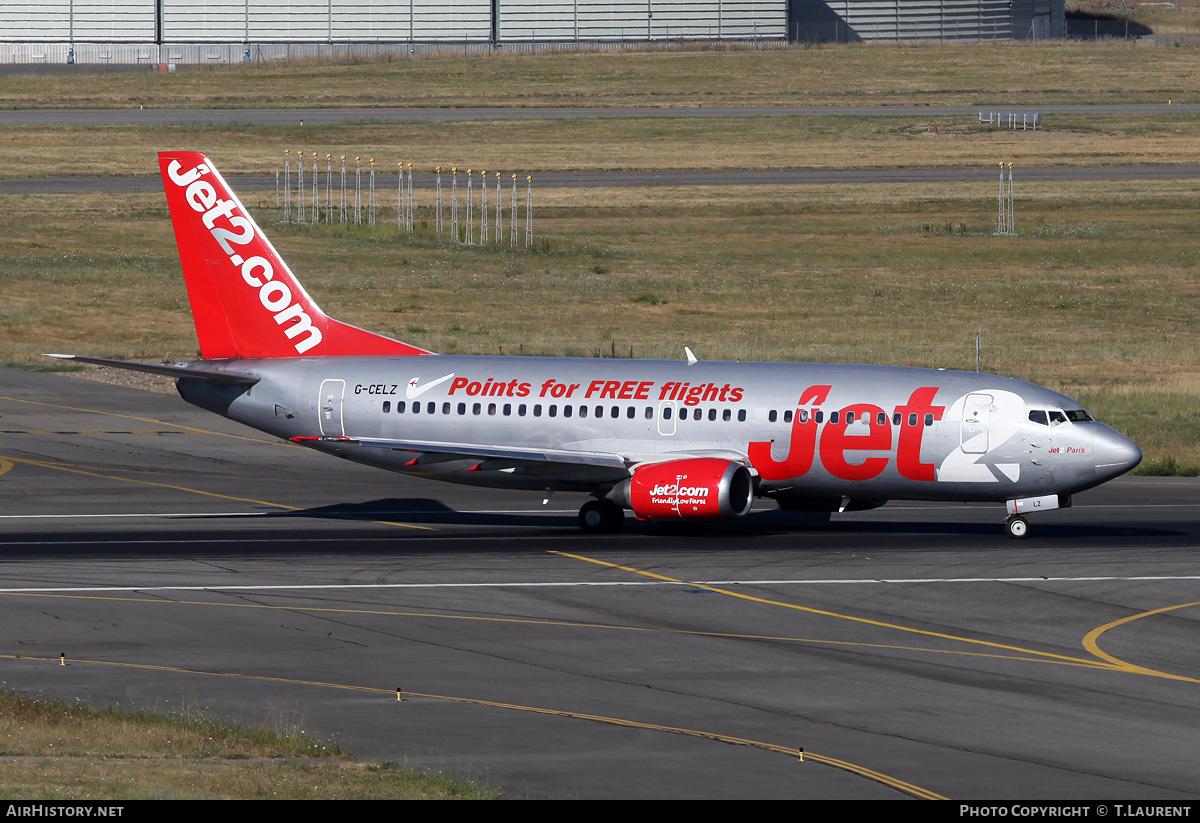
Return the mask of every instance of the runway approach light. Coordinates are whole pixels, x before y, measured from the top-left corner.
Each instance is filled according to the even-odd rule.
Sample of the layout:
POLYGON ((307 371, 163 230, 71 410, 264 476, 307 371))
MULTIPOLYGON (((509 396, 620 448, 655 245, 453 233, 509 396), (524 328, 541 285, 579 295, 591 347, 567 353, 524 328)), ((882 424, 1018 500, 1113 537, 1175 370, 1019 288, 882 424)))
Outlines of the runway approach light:
POLYGON ((397 702, 402 702, 402 691, 400 687, 397 687, 395 691, 396 691, 396 696, 397 702))

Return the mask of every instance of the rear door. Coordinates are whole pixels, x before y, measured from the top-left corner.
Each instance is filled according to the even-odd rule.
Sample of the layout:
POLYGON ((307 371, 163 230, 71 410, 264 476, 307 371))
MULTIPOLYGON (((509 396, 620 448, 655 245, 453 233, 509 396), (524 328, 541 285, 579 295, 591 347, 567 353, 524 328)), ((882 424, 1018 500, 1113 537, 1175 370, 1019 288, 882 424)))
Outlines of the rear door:
POLYGON ((322 436, 345 436, 343 414, 344 396, 346 381, 341 379, 326 379, 321 384, 319 393, 318 406, 320 432, 322 436))

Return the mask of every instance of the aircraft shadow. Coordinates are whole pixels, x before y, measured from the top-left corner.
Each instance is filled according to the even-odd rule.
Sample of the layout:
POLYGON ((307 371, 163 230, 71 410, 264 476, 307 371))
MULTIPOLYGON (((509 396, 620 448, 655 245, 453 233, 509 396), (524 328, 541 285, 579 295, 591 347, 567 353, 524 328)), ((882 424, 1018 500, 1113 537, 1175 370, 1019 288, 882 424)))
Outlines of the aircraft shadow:
MULTIPOLYGON (((627 514, 623 534, 680 536, 698 540, 719 540, 725 544, 730 538, 795 534, 822 534, 833 537, 851 535, 910 535, 984 537, 1006 540, 1000 515, 992 522, 963 522, 947 516, 936 520, 864 520, 831 518, 823 514, 776 509, 755 511, 737 520, 696 523, 642 522, 627 514)), ((396 521, 420 525, 440 525, 470 527, 511 527, 521 529, 523 535, 534 537, 551 533, 561 538, 563 528, 575 529, 577 519, 573 514, 491 511, 461 512, 433 498, 384 498, 364 502, 336 504, 293 511, 263 512, 263 519, 305 518, 378 522, 396 521)), ((1070 540, 1179 538, 1193 534, 1193 530, 1118 524, 1055 523, 1051 516, 1032 522, 1034 534, 1030 539, 1048 538, 1070 540)))
POLYGON ((1020 542, 1006 538, 1000 517, 984 522, 966 522, 945 514, 934 520, 914 511, 884 520, 875 511, 869 519, 828 519, 808 513, 777 510, 756 511, 734 521, 671 524, 626 518, 624 531, 614 535, 588 535, 578 531, 575 514, 524 512, 460 512, 431 498, 384 498, 363 502, 315 507, 296 511, 266 510, 253 516, 185 516, 159 521, 90 530, 10 531, 0 536, 0 560, 94 557, 138 558, 222 555, 248 553, 269 557, 329 555, 369 556, 428 551, 523 552, 562 548, 565 542, 576 542, 590 551, 629 550, 634 540, 639 551, 727 551, 741 548, 769 551, 995 550, 1000 548, 1016 550, 1084 544, 1128 548, 1130 544, 1149 543, 1160 547, 1200 545, 1200 524, 1184 518, 1148 526, 1143 521, 1055 522, 1052 513, 1031 523, 1031 537, 1020 542), (431 530, 400 528, 395 524, 428 526, 431 530), (359 523, 349 532, 344 524, 359 523))

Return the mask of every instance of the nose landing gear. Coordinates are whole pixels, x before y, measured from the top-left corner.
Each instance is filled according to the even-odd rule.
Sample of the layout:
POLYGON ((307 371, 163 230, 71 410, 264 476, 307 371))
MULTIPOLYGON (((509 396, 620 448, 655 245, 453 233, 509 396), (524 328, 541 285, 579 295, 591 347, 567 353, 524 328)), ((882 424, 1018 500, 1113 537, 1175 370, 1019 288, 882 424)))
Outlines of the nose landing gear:
POLYGON ((1066 494, 1053 494, 1043 496, 1012 499, 1007 501, 1006 506, 1009 517, 1006 521, 1006 529, 1009 537, 1015 539, 1024 539, 1028 533, 1028 523, 1022 514, 1033 511, 1047 511, 1071 506, 1071 496, 1066 494))
POLYGON ((1006 521, 1006 528, 1008 536, 1013 539, 1022 539, 1027 536, 1029 527, 1026 519, 1020 516, 1011 516, 1006 521))

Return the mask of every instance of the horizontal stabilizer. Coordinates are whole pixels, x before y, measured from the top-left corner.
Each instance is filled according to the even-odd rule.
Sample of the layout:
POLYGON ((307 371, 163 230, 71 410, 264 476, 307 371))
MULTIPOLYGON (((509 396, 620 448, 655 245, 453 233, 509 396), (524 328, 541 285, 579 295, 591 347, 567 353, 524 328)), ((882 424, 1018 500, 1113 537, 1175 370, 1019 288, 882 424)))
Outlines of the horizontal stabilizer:
POLYGON ((176 378, 188 378, 232 385, 254 385, 260 381, 260 376, 242 372, 234 372, 200 369, 183 366, 172 366, 61 354, 44 354, 48 357, 165 376, 176 378))

